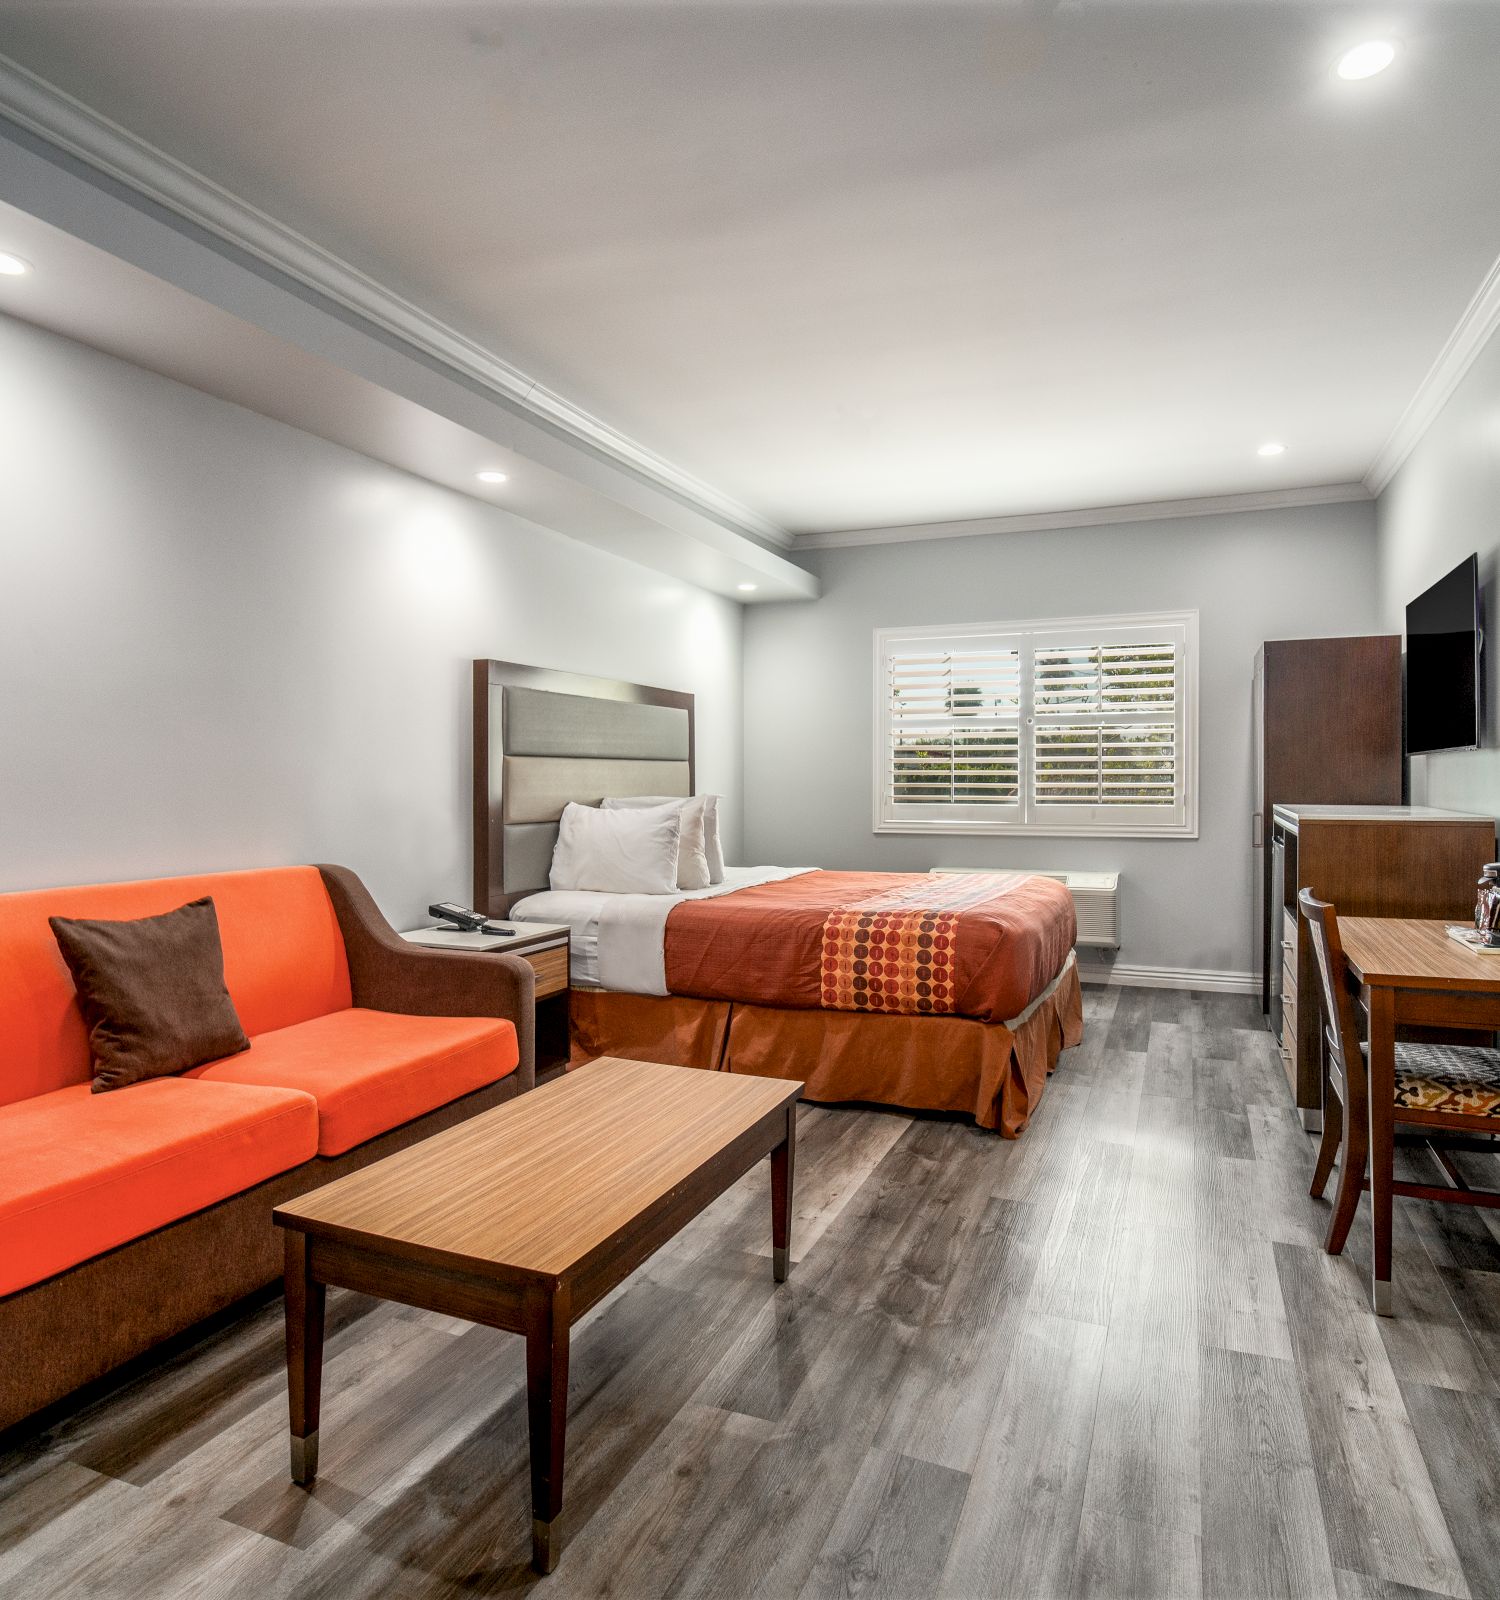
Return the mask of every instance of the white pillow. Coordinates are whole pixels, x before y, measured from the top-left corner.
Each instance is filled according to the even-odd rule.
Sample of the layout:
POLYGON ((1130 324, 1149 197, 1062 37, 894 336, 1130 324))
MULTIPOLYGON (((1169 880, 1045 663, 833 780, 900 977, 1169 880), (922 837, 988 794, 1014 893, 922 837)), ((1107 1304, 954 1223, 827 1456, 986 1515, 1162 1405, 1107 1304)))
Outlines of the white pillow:
POLYGON ((676 805, 643 810, 609 810, 569 803, 562 812, 550 873, 550 887, 554 890, 582 890, 615 893, 671 894, 677 889, 678 857, 683 816, 676 805))
POLYGON ((706 853, 711 884, 717 885, 725 881, 725 863, 719 827, 718 804, 720 797, 715 794, 702 797, 705 801, 706 853))
POLYGON ((624 797, 604 797, 600 805, 606 810, 629 810, 673 808, 682 816, 676 886, 685 890, 705 889, 716 881, 712 876, 707 843, 708 822, 713 796, 682 798, 656 796, 624 797))

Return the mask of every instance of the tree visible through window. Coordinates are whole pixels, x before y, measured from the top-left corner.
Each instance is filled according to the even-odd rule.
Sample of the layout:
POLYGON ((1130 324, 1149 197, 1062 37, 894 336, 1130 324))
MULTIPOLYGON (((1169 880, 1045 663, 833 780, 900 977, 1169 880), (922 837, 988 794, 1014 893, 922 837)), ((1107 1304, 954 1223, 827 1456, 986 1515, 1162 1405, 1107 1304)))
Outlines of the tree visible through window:
POLYGON ((889 686, 893 747, 891 772, 895 799, 910 804, 961 801, 978 805, 1015 802, 1019 783, 1019 658, 1016 650, 991 650, 919 653, 893 660, 889 686))

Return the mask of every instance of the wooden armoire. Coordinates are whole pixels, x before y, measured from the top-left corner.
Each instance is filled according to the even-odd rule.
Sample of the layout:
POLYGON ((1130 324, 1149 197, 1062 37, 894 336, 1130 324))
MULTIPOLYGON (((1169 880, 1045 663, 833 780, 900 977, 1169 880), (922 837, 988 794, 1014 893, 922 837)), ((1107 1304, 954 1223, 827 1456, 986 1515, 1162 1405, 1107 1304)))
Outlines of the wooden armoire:
POLYGON ((1256 655, 1254 681, 1255 794, 1251 841, 1256 848, 1257 949, 1260 960, 1262 1008, 1270 1014, 1273 962, 1280 962, 1280 907, 1273 903, 1271 833, 1273 807, 1279 804, 1400 805, 1403 799, 1402 638, 1398 635, 1267 641, 1256 655))

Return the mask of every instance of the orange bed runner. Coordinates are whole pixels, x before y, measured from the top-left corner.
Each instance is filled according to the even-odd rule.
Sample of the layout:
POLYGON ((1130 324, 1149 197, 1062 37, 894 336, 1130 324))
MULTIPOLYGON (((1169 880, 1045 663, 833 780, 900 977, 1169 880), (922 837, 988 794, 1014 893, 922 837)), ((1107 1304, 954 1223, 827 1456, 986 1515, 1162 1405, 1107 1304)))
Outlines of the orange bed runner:
POLYGON ((1083 1020, 1077 966, 1069 963, 1054 986, 1014 1028, 951 1014, 914 1016, 754 1005, 677 996, 653 997, 584 989, 572 990, 572 1065, 606 1055, 800 1080, 810 1101, 865 1102, 904 1108, 962 1113, 1009 1138, 1018 1137, 1033 1113, 1062 1049, 1082 1040, 1083 1020))
POLYGON ((671 995, 747 1003, 765 1007, 965 1017, 996 1023, 1019 1016, 1059 972, 1077 937, 1072 896, 1055 880, 1020 873, 964 876, 816 871, 719 896, 682 902, 671 910, 665 936, 666 982, 671 995))

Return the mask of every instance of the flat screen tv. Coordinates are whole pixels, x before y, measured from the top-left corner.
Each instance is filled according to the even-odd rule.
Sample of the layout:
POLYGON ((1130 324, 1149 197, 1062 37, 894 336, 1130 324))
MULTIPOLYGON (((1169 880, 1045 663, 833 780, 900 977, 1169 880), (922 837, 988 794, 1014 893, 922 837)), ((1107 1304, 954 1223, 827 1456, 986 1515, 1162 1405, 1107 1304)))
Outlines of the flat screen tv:
POLYGON ((1482 640, 1476 555, 1469 557, 1406 607, 1407 749, 1411 753, 1474 749, 1480 744, 1480 653, 1482 640))

